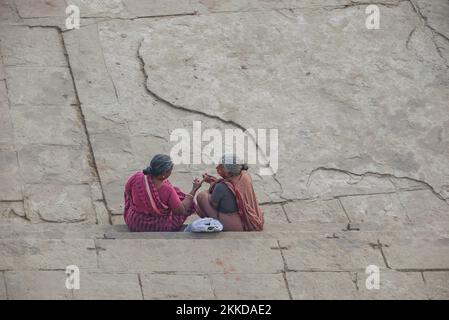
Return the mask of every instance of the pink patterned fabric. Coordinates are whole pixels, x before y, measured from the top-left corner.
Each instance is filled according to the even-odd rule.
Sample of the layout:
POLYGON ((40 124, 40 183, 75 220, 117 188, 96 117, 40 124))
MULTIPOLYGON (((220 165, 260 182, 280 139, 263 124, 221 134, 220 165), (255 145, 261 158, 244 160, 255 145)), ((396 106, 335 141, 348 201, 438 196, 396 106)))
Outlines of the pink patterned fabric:
MULTIPOLYGON (((124 218, 126 223, 131 232, 170 231, 180 231, 188 215, 174 215, 172 211, 180 206, 186 195, 178 188, 174 186, 166 179, 159 189, 154 185, 150 176, 146 176, 141 172, 137 172, 129 178, 125 186, 124 199, 125 197, 124 218)), ((193 204, 187 213, 191 214, 195 212, 195 208, 193 204)))

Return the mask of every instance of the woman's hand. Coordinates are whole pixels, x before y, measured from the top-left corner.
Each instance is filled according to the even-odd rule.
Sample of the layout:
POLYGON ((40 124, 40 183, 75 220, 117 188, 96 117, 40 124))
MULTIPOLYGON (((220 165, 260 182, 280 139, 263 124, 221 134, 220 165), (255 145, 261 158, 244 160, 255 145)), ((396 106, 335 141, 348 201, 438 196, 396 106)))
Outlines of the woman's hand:
POLYGON ((206 173, 204 173, 203 176, 203 181, 210 184, 214 183, 217 179, 217 178, 206 173))
POLYGON ((204 179, 202 180, 197 179, 199 178, 195 178, 193 182, 192 190, 195 194, 198 191, 204 181, 204 179))

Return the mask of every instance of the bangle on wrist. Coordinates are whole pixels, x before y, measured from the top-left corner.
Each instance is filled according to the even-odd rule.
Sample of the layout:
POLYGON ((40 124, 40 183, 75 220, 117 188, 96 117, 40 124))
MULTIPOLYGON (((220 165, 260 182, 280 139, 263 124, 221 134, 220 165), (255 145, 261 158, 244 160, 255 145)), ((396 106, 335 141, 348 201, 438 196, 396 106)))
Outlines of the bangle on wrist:
POLYGON ((190 196, 193 200, 194 196, 192 194, 188 193, 187 192, 186 196, 190 196))

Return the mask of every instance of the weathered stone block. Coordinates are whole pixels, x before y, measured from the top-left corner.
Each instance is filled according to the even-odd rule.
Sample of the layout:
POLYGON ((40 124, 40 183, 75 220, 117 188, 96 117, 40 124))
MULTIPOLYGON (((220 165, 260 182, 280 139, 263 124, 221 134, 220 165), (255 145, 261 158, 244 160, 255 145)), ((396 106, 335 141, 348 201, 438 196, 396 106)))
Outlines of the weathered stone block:
POLYGON ((293 299, 297 299, 301 300, 306 299, 335 300, 349 300, 356 299, 357 295, 357 291, 354 283, 353 282, 353 275, 348 272, 299 272, 297 273, 287 272, 287 279, 293 299))
POLYGON ((105 194, 105 199, 109 209, 110 209, 112 214, 123 214, 124 206, 124 188, 127 180, 124 177, 123 179, 114 181, 103 185, 103 189, 105 194))
POLYGON ((138 17, 149 16, 175 15, 180 14, 190 14, 194 12, 194 10, 191 4, 191 1, 185 0, 176 1, 174 0, 155 0, 148 2, 144 2, 137 0, 123 0, 126 7, 132 16, 138 17))
POLYGON ((381 269, 379 276, 380 276, 379 289, 367 289, 366 282, 368 275, 363 273, 358 273, 357 281, 359 290, 359 297, 362 299, 372 300, 376 299, 389 300, 394 300, 399 299, 404 300, 418 300, 427 299, 426 289, 420 272, 398 272, 381 269))
POLYGON ((103 56, 103 49, 98 37, 98 26, 95 24, 81 28, 73 32, 68 32, 63 35, 76 84, 79 97, 81 103, 91 105, 110 105, 118 102, 117 92, 116 92, 112 78, 110 76, 106 63, 103 56))
POLYGON ((22 148, 18 153, 21 172, 25 183, 47 183, 52 182, 76 184, 79 183, 88 183, 94 180, 93 173, 89 160, 88 151, 87 146, 30 145, 22 148))
POLYGON ((0 3, 0 24, 4 24, 6 25, 11 24, 15 24, 19 23, 19 19, 20 20, 15 11, 10 4, 11 3, 7 0, 1 0, 0 3))
POLYGON ((74 299, 87 300, 119 300, 123 299, 130 300, 141 300, 142 298, 141 289, 139 283, 138 276, 134 274, 119 273, 119 274, 99 272, 85 272, 81 269, 80 276, 80 290, 74 290, 74 299))
POLYGON ((65 14, 66 5, 65 0, 17 0, 15 1, 20 17, 25 18, 31 18, 54 17, 59 17, 64 18, 65 14))
POLYGON ((211 281, 207 275, 195 275, 191 274, 187 275, 181 274, 145 274, 141 276, 144 298, 152 300, 161 299, 182 299, 207 300, 214 299, 213 289, 211 286, 211 281))
POLYGON ((15 224, 13 227, 9 224, 0 224, 0 239, 19 239, 17 240, 30 239, 34 240, 37 239, 87 239, 104 238, 105 233, 111 229, 111 226, 91 224, 69 224, 47 223, 30 223, 28 224, 15 224))
POLYGON ((112 182, 123 181, 124 184, 127 178, 135 171, 142 170, 145 165, 138 161, 136 159, 133 153, 129 136, 120 132, 116 134, 108 133, 94 134, 90 135, 91 140, 94 151, 97 167, 98 168, 105 193, 106 193, 106 185, 112 182))
MULTIPOLYGON (((276 176, 283 187, 284 197, 297 198, 316 196, 332 197, 342 195, 394 192, 397 188, 391 183, 392 175, 421 179, 439 187, 446 183, 444 179, 448 174, 448 168, 433 169, 428 165, 430 157, 441 164, 448 155, 445 139, 428 139, 429 123, 444 135, 447 110, 447 69, 431 38, 427 36, 409 3, 395 1, 395 6, 382 6, 382 28, 373 33, 366 30, 364 5, 346 7, 341 10, 275 10, 178 17, 175 23, 161 19, 148 22, 152 31, 145 36, 138 54, 144 65, 148 90, 174 105, 237 122, 245 128, 279 127, 279 151, 284 160, 276 176), (404 49, 409 35, 415 29, 413 37, 419 39, 422 50, 404 49), (433 112, 423 112, 417 101, 429 102, 426 107, 433 112), (348 51, 358 58, 351 61, 346 58, 348 51), (379 112, 373 112, 373 100, 379 107, 379 112), (391 43, 403 43, 403 46, 391 46, 391 43), (423 96, 422 87, 429 88, 423 96), (390 72, 388 78, 379 75, 390 72), (324 33, 326 46, 322 46, 324 33)), ((226 6, 226 2, 214 2, 211 6, 226 6)), ((325 6, 314 2, 307 2, 313 6, 325 6)))
POLYGON ((112 215, 111 220, 112 225, 124 225, 126 224, 124 220, 124 216, 121 214, 115 214, 117 215, 112 215))
POLYGON ((389 266, 395 269, 423 269, 445 269, 449 268, 449 238, 429 239, 412 237, 407 239, 405 238, 397 239, 393 238, 389 239, 381 237, 380 241, 384 244, 383 249, 389 266))
POLYGON ((17 106, 11 109, 11 115, 14 125, 14 130, 17 143, 22 145, 33 144, 47 144, 70 145, 87 145, 87 141, 78 112, 75 106, 57 107, 59 106, 35 106, 29 107, 21 106, 17 106))
POLYGON ((110 225, 110 217, 106 207, 103 201, 94 201, 93 203, 95 211, 96 223, 102 225, 110 225))
POLYGON ((62 44, 62 38, 59 32, 56 28, 30 28, 26 26, 10 26, 8 27, 3 27, 0 33, 0 37, 2 44, 2 49, 3 61, 6 66, 18 66, 22 65, 27 66, 67 67, 67 63, 62 44))
POLYGON ((81 17, 116 17, 121 16, 122 11, 124 11, 124 6, 122 0, 91 0, 87 1, 83 0, 66 0, 68 5, 75 5, 79 7, 81 17))
POLYGON ((63 300, 80 299, 92 300, 121 299, 128 299, 133 300, 142 299, 138 278, 136 274, 112 274, 96 272, 89 272, 84 270, 80 270, 80 288, 72 290, 66 288, 66 275, 64 270, 60 271, 31 271, 5 272, 6 282, 8 289, 8 294, 10 299, 63 300))
POLYGON ((40 68, 42 67, 7 67, 6 72, 8 83, 9 96, 11 104, 34 105, 67 105, 76 103, 76 99, 72 79, 68 68, 54 67, 40 68))
POLYGON ((428 25, 438 32, 442 34, 447 38, 449 38, 449 22, 447 18, 449 15, 449 5, 447 1, 441 0, 418 0, 413 3, 417 5, 417 8, 420 12, 426 19, 428 25))
POLYGON ((50 269, 64 269, 70 265, 76 265, 81 269, 96 269, 97 263, 94 241, 86 239, 52 240, 36 240, 32 239, 22 240, 17 240, 0 239, 0 270, 27 270, 50 269))
POLYGON ((73 290, 67 289, 65 285, 66 279, 65 269, 60 271, 9 271, 5 272, 5 276, 9 299, 14 300, 68 300, 73 299, 73 290))
POLYGON ((22 193, 21 178, 19 172, 17 157, 17 153, 14 151, 0 150, 0 201, 5 201, 22 200, 22 193))
POLYGON ((82 107, 84 116, 85 116, 86 125, 90 134, 102 134, 107 133, 116 134, 121 133, 125 135, 129 135, 128 123, 132 121, 133 114, 129 107, 116 104, 106 105, 98 104, 93 105, 83 105, 82 107))
POLYGON ((306 200, 302 201, 287 202, 284 206, 290 221, 294 223, 301 222, 322 222, 326 223, 330 222, 341 223, 349 222, 338 200, 306 200))
POLYGON ((345 197, 339 198, 342 204, 351 221, 351 222, 358 223, 370 222, 379 223, 398 222, 407 223, 408 221, 407 213, 398 198, 397 194, 380 194, 376 195, 358 196, 345 197))
POLYGON ((1 223, 22 223, 26 222, 27 216, 26 218, 23 202, 19 201, 15 202, 16 201, 9 201, 5 202, 0 202, 0 219, 1 223))
POLYGON ((309 178, 308 187, 308 191, 311 196, 332 197, 350 195, 375 193, 384 192, 392 192, 396 189, 389 179, 381 178, 369 175, 364 176, 360 176, 336 170, 326 170, 324 169, 313 172, 309 178))
POLYGON ((261 209, 264 215, 264 217, 265 223, 270 224, 274 223, 275 224, 283 224, 288 223, 287 220, 286 216, 281 204, 274 204, 272 205, 265 205, 261 206, 261 209))
POLYGON ((288 293, 283 276, 282 274, 214 274, 209 276, 211 277, 214 290, 217 299, 226 300, 244 299, 255 300, 275 300, 280 299, 285 300, 289 299, 288 293))
POLYGON ((0 275, 0 300, 5 300, 7 299, 6 288, 6 281, 4 277, 4 272, 1 272, 0 275))
POLYGON ((235 273, 273 273, 283 269, 283 263, 279 251, 270 249, 277 246, 276 240, 256 240, 252 239, 236 240, 227 239, 223 240, 216 239, 208 241, 196 239, 189 241, 171 239, 171 241, 147 239, 121 239, 120 241, 112 240, 98 240, 99 245, 107 250, 100 252, 101 267, 108 271, 146 272, 157 271, 235 273), (257 255, 251 255, 250 252, 257 252, 257 255))
POLYGON ((96 181, 95 181, 91 183, 90 184, 91 196, 93 201, 99 201, 103 200, 102 188, 100 182, 96 181))
POLYGON ((449 272, 445 271, 443 272, 424 272, 423 275, 428 295, 430 299, 439 300, 449 300, 449 272))
POLYGON ((27 212, 27 216, 34 221, 57 222, 88 222, 95 223, 96 216, 90 195, 90 189, 88 185, 71 185, 49 184, 34 184, 25 186, 25 205, 27 212))
POLYGON ((293 270, 308 271, 349 271, 365 269, 368 265, 374 264, 380 266, 384 266, 383 260, 380 250, 373 248, 368 241, 341 238, 335 239, 329 239, 324 236, 311 239, 291 240, 280 240, 280 245, 288 247, 283 252, 288 268, 293 270))
MULTIPOLYGON (((10 110, 8 101, 8 97, 6 87, 6 81, 0 81, 0 149, 5 150, 7 149, 12 150, 14 149, 14 140, 13 127, 10 114, 10 110)), ((0 59, 0 76, 1 74, 1 61, 0 59)))
POLYGON ((402 192, 398 194, 400 200, 408 216, 413 223, 421 225, 424 224, 431 224, 449 220, 449 204, 439 198, 429 190, 416 190, 418 191, 402 192))

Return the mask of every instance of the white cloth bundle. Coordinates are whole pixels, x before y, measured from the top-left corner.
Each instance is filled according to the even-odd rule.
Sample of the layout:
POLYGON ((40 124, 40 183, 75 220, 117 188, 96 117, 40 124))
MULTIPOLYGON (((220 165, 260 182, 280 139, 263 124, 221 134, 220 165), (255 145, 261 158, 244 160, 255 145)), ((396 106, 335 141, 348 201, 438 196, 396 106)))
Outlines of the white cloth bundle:
POLYGON ((186 227, 185 232, 221 232, 223 229, 223 225, 218 220, 211 218, 202 218, 194 221, 186 227))

